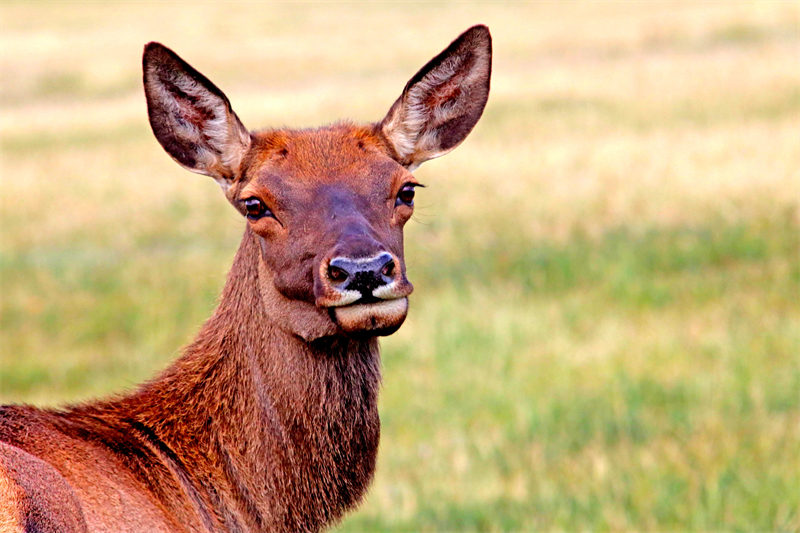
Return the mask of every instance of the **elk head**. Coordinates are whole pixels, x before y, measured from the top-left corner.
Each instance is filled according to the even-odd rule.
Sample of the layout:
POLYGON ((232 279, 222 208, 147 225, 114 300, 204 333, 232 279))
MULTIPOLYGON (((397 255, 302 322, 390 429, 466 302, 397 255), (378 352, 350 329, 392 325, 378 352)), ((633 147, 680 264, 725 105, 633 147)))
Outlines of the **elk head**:
POLYGON ((413 76, 382 122, 366 125, 341 123, 317 129, 247 131, 224 95, 214 84, 162 44, 148 43, 143 56, 144 83, 150 123, 159 143, 183 167, 216 179, 231 204, 247 219, 246 239, 254 239, 257 258, 259 305, 281 327, 309 341, 325 336, 344 334, 386 335, 396 330, 406 317, 412 285, 407 279, 403 253, 403 226, 413 214, 415 187, 420 186, 410 172, 425 161, 449 152, 467 136, 481 115, 488 97, 491 67, 491 37, 485 25, 470 28, 413 76))

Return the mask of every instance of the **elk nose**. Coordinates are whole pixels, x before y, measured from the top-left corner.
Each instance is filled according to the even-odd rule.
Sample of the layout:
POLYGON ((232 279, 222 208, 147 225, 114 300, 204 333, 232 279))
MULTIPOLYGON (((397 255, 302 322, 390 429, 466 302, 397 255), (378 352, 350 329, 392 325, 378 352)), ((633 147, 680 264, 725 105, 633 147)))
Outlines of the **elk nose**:
POLYGON ((375 288, 391 283, 394 279, 395 261, 392 255, 385 251, 374 256, 366 258, 359 258, 335 257, 329 261, 328 276, 332 283, 342 290, 350 290, 359 291, 363 297, 371 297, 375 288))

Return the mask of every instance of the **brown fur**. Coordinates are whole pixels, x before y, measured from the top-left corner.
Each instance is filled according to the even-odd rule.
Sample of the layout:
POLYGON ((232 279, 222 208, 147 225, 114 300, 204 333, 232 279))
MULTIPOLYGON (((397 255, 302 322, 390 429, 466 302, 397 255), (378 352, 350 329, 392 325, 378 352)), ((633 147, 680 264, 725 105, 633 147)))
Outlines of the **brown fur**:
MULTIPOLYGON (((221 90, 162 45, 149 44, 144 53, 145 84, 151 125, 162 146, 184 167, 216 178, 231 203, 244 214, 245 199, 257 198, 268 206, 272 216, 250 217, 217 309, 184 354, 159 376, 126 396, 56 410, 14 405, 0 408, 0 527, 4 531, 80 532, 87 531, 316 531, 336 521, 361 500, 373 476, 380 430, 377 406, 380 370, 377 336, 392 333, 404 321, 406 305, 380 306, 378 302, 403 302, 411 291, 403 261, 402 228, 413 208, 397 199, 399 189, 415 182, 407 168, 456 146, 476 123, 488 95, 488 69, 467 71, 450 67, 478 63, 464 54, 490 54, 489 33, 484 27, 474 27, 419 72, 403 93, 416 89, 424 106, 413 111, 430 121, 414 134, 406 120, 401 131, 392 129, 389 118, 375 125, 357 126, 344 123, 315 130, 279 130, 247 134, 221 90), (329 273, 332 257, 371 258, 377 254, 392 258, 380 297, 364 296, 358 304, 341 303, 348 294, 329 273), (477 99, 459 103, 465 91, 443 80, 422 88, 429 73, 438 73, 444 60, 446 79, 479 79, 477 99), (416 135, 425 136, 425 145, 399 157, 396 146, 408 146, 416 135), (453 133, 438 119, 443 112, 457 127, 453 133)), ((400 121, 404 115, 402 95, 389 113, 400 121)))

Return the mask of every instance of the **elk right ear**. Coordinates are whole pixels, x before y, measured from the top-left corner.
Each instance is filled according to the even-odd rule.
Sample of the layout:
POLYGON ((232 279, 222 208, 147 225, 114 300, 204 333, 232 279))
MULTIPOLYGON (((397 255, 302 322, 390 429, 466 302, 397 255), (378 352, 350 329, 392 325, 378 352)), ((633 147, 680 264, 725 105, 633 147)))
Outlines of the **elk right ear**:
POLYGON ((486 26, 476 25, 464 32, 447 48, 425 65, 407 84, 402 94, 379 125, 382 132, 392 145, 398 162, 412 170, 425 161, 443 155, 453 149, 467 136, 479 119, 487 102, 490 84, 492 50, 490 33, 486 26))
POLYGON ((232 109, 228 99, 216 86, 172 51, 159 43, 151 42, 145 46, 143 58, 143 78, 149 119, 153 132, 162 146, 176 161, 189 170, 211 176, 226 190, 237 176, 241 162, 250 145, 250 135, 232 109))

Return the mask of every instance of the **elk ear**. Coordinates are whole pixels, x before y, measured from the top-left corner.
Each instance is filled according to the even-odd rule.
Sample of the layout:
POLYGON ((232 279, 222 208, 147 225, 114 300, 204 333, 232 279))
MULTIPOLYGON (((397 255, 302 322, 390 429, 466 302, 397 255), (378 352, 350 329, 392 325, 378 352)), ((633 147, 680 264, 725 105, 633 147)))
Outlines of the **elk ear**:
POLYGON ((379 125, 382 132, 394 148, 396 159, 411 171, 425 161, 445 154, 457 146, 468 134, 480 118, 488 98, 491 70, 491 36, 486 26, 478 25, 467 30, 422 68, 407 84, 402 94, 379 125))
POLYGON ((151 42, 145 46, 143 58, 143 78, 149 119, 153 132, 162 146, 176 161, 189 170, 211 176, 226 190, 237 176, 240 164, 251 142, 249 133, 232 109, 229 100, 216 86, 172 51, 159 43, 151 42))

